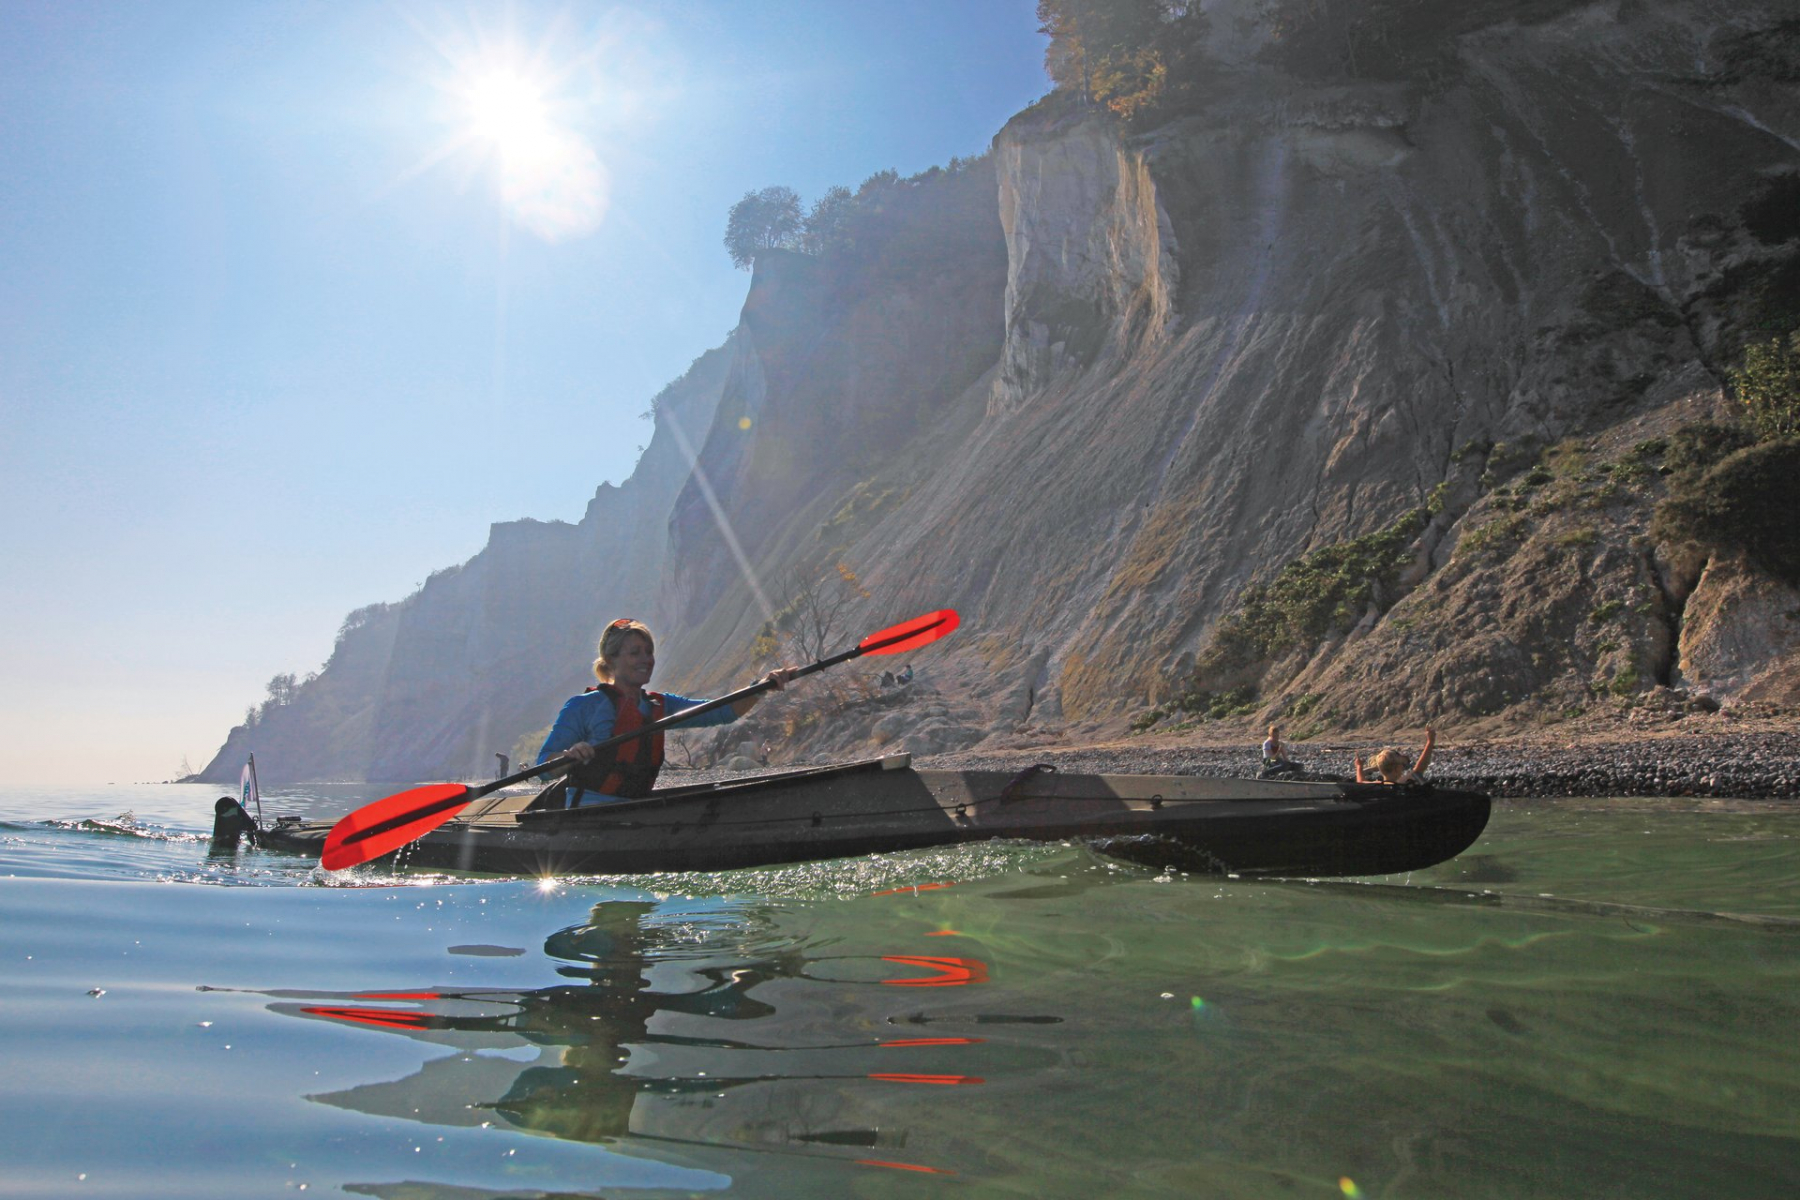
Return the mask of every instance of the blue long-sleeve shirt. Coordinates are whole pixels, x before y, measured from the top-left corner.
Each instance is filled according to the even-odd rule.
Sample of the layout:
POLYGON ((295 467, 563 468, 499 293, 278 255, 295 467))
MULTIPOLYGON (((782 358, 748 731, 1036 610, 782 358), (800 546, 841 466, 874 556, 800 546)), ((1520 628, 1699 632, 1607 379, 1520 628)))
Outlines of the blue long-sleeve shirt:
MULTIPOLYGON (((580 742, 596 744, 612 736, 615 730, 616 710, 611 698, 603 689, 572 696, 564 705, 541 748, 536 761, 541 764, 580 742)), ((675 728, 692 728, 730 724, 738 719, 730 705, 723 705, 680 724, 675 728)), ((708 701, 664 693, 666 716, 703 704, 708 701)), ((648 698, 641 698, 638 711, 647 720, 652 716, 648 698)))

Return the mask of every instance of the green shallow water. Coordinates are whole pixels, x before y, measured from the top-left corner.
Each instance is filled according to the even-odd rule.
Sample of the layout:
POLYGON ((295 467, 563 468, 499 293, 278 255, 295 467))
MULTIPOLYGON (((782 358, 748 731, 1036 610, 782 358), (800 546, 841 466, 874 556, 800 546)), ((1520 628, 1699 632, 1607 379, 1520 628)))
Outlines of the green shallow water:
POLYGON ((1500 806, 1483 839, 1460 859, 1421 873, 1364 881, 1259 883, 1165 874, 1104 860, 1079 847, 995 845, 722 875, 551 882, 351 873, 337 878, 274 856, 205 857, 210 790, 145 788, 141 794, 0 794, 1 1196, 369 1195, 414 1200, 555 1196, 1782 1197, 1800 1184, 1800 808, 1749 804, 1730 811, 1624 801, 1500 806))

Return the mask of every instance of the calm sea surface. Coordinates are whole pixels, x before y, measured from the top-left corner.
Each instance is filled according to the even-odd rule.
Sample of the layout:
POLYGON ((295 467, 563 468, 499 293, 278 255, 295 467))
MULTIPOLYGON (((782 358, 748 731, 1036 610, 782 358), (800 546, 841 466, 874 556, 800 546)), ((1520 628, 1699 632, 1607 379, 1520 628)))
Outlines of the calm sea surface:
MULTIPOLYGON (((518 1197, 1748 1197, 1800 1196, 1800 807, 1596 801, 1504 804, 1471 852, 1429 872, 1350 883, 1242 882, 1129 867, 1072 846, 1000 844, 721 875, 497 880, 359 870, 335 877, 263 851, 208 858, 213 786, 149 785, 0 792, 0 1196, 160 1197, 369 1196, 406 1200, 518 1197)), ((396 788, 274 788, 264 810, 331 817, 396 788)))

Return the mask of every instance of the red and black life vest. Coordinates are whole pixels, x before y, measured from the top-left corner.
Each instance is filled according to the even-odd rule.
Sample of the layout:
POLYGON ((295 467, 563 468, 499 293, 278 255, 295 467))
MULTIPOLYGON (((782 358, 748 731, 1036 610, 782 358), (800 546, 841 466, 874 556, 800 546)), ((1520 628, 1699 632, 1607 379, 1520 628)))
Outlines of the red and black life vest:
MULTIPOLYGON (((664 733, 660 730, 598 751, 590 762, 570 773, 569 780, 573 787, 625 798, 640 798, 649 795, 664 760, 664 733)), ((665 713, 665 697, 659 693, 646 691, 644 695, 650 701, 651 715, 646 719, 635 704, 624 703, 619 690, 610 684, 602 683, 587 691, 603 690, 613 702, 615 709, 613 736, 633 731, 645 724, 661 719, 665 713)))

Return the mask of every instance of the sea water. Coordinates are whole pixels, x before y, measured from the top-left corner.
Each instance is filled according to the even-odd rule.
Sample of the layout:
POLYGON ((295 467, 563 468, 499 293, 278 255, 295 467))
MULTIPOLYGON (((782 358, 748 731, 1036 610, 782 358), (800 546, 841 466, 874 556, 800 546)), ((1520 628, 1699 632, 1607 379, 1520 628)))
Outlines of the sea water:
MULTIPOLYGON (((403 1200, 521 1197, 1786 1197, 1800 1194, 1800 814, 1794 804, 1573 801, 1501 804, 1481 841, 1455 861, 1407 876, 1349 882, 1249 881, 1172 873, 1114 862, 1075 845, 993 844, 716 875, 500 880, 366 868, 337 874, 260 850, 208 855, 213 787, 154 786, 0 790, 0 1197, 372 1196, 403 1200)), ((274 789, 265 810, 333 816, 390 789, 274 789)))

